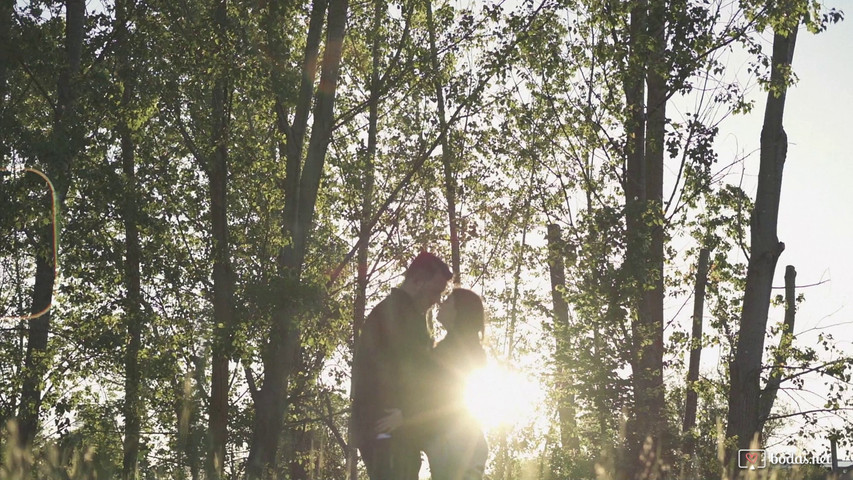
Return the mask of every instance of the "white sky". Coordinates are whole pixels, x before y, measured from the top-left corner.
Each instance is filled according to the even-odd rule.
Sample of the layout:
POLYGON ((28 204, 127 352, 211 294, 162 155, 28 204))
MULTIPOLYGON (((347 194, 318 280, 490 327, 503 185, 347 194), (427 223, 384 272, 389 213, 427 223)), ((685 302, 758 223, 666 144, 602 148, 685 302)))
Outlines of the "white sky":
MULTIPOLYGON (((853 91, 848 87, 853 78, 853 55, 848 51, 853 45, 853 25, 849 21, 829 27, 829 31, 816 35, 801 31, 794 55, 794 68, 800 82, 788 91, 784 122, 789 141, 788 156, 784 170, 778 229, 778 238, 787 245, 779 260, 774 285, 782 286, 785 265, 794 265, 798 271, 797 285, 805 285, 830 280, 823 285, 802 290, 807 296, 797 318, 799 328, 823 320, 823 325, 850 321, 850 294, 853 289, 853 253, 848 249, 853 231, 853 215, 848 209, 853 207, 853 189, 849 188, 853 173, 848 137, 853 136, 853 91)), ((750 152, 757 151, 747 159, 744 186, 752 196, 755 192, 755 177, 758 171, 758 150, 764 107, 764 95, 756 92, 758 99, 755 110, 749 115, 729 118, 721 126, 718 147, 722 161, 750 152)), ((836 329, 838 342, 852 345, 853 329, 836 329)))

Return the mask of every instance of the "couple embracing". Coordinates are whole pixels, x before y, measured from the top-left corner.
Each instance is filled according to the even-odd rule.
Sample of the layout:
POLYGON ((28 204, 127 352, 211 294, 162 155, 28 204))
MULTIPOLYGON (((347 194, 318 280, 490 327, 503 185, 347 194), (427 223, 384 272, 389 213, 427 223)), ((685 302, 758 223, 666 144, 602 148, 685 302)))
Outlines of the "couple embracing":
POLYGON ((374 308, 364 323, 355 348, 352 385, 354 437, 371 480, 416 480, 421 466, 421 451, 427 453, 433 480, 477 480, 482 478, 487 455, 487 446, 481 429, 464 407, 463 392, 465 379, 470 371, 485 364, 485 353, 480 342, 484 326, 484 307, 478 295, 467 289, 454 289, 439 307, 438 320, 447 331, 446 337, 434 347, 426 312, 440 300, 452 276, 447 264, 433 254, 421 252, 412 262, 405 273, 403 283, 374 308))

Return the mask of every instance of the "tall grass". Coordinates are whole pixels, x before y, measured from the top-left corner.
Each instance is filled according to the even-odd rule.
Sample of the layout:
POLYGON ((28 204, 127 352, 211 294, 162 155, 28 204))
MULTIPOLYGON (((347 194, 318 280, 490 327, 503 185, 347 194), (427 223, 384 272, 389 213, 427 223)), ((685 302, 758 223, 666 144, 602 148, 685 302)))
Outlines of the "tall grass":
MULTIPOLYGON (((7 424, 0 438, 2 457, 0 461, 0 480, 108 480, 119 479, 120 475, 115 466, 120 464, 120 459, 107 459, 93 447, 85 444, 87 440, 73 436, 57 442, 44 442, 28 448, 19 444, 16 424, 12 421, 7 424)), ((647 468, 646 472, 653 472, 656 480, 843 480, 834 476, 821 467, 812 465, 799 465, 788 468, 776 468, 768 464, 768 468, 752 470, 736 470, 732 476, 723 474, 715 478, 702 478, 683 472, 677 473, 665 468, 647 468)), ((603 454, 596 466, 594 478, 585 480, 614 480, 614 454, 603 454)), ((562 476, 570 473, 571 469, 563 470, 562 475, 554 470, 532 469, 521 476, 525 480, 582 480, 562 476)), ((151 471, 141 471, 137 478, 165 480, 170 477, 151 471)))
POLYGON ((60 443, 52 442, 26 447, 20 444, 17 425, 14 421, 9 421, 3 430, 0 439, 0 448, 2 448, 2 463, 0 463, 0 480, 30 480, 34 479, 45 480, 110 480, 114 478, 113 472, 99 464, 95 448, 84 446, 81 441, 69 440, 60 443))

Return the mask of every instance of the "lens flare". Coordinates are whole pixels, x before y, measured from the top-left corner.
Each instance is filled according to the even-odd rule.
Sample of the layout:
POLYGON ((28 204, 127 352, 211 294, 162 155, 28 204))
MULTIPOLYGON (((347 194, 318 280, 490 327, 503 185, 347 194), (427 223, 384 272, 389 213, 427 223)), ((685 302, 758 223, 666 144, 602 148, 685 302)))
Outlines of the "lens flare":
POLYGON ((468 409, 487 431, 498 427, 509 426, 527 421, 535 417, 535 411, 538 404, 543 399, 543 390, 540 384, 528 375, 490 361, 485 367, 472 372, 467 382, 465 394, 465 402, 468 409))

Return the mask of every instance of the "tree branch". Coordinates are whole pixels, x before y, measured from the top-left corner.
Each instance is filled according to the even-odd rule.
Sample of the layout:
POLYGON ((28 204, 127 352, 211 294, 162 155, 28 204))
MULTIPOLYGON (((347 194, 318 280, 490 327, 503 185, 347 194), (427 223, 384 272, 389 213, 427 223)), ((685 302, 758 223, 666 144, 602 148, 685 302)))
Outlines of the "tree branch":
MULTIPOLYGON (((816 371, 818 371, 826 367, 840 363, 847 363, 851 362, 851 358, 843 358, 828 362, 821 365, 809 368, 795 374, 785 377, 780 380, 780 383, 791 380, 800 376, 816 371)), ((806 367, 796 366, 791 367, 789 366, 779 366, 775 368, 784 368, 791 369, 804 368, 806 367)), ((768 366, 764 368, 774 368, 774 366, 768 366)))
POLYGON ((790 413, 788 414, 772 415, 767 418, 767 420, 773 420, 793 417, 798 416, 803 416, 815 413, 835 412, 844 411, 853 411, 853 407, 843 407, 836 409, 817 409, 799 412, 790 413))

